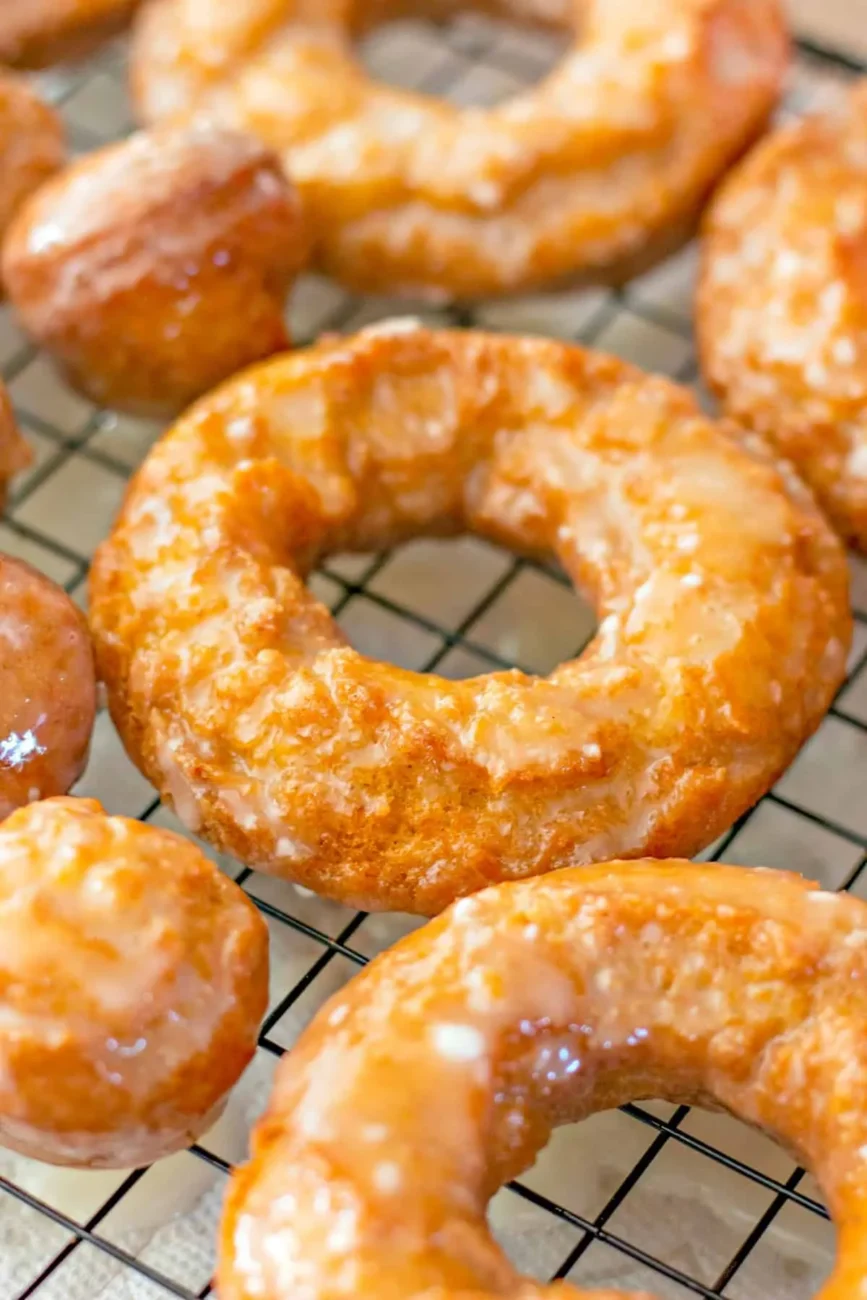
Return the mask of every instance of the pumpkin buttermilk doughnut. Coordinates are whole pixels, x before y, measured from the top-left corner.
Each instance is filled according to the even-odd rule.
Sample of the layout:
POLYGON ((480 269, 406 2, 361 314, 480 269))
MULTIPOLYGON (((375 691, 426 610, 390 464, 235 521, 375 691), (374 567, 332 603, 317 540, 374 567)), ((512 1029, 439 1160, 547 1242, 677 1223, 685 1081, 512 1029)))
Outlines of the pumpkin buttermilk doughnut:
POLYGON ((286 292, 308 255, 297 198, 277 160, 259 141, 201 123, 140 133, 83 158, 39 189, 13 221, 3 248, 2 274, 10 299, 30 337, 56 359, 68 381, 100 404, 147 414, 173 414, 230 374, 290 345, 283 317, 286 292))
POLYGON ((25 81, 7 73, 0 73, 0 239, 5 233, 13 216, 25 199, 63 165, 65 151, 63 125, 54 110, 38 98, 25 81))
POLYGON ((0 1144, 50 1163, 129 1169, 186 1147, 212 1125, 228 1092, 252 1057, 267 998, 267 928, 252 902, 196 846, 179 836, 124 818, 108 817, 93 800, 50 799, 17 811, 0 826, 0 1144))
POLYGON ((697 315, 702 365, 708 382, 732 417, 767 434, 799 468, 843 537, 867 551, 867 118, 867 84, 861 83, 832 109, 781 129, 756 148, 725 186, 707 217, 697 315))
POLYGON ((7 1, 0 8, 0 63, 26 69, 42 68, 60 61, 84 56, 102 41, 120 31, 128 22, 140 0, 26 0, 26 4, 11 3, 7 1))
POLYGON ((703 417, 690 393, 611 358, 558 343, 465 332, 429 332, 403 320, 273 360, 238 377, 198 403, 156 446, 133 482, 113 532, 96 554, 91 583, 91 625, 113 717, 131 755, 189 826, 244 861, 358 906, 430 913, 489 882, 619 856, 697 852, 754 802, 783 770, 823 716, 842 677, 851 627, 843 550, 786 463, 774 463, 759 439, 703 417), (469 530, 533 555, 553 552, 599 607, 600 631, 583 656, 540 680, 512 670, 456 683, 372 661, 355 652, 304 584, 305 572, 331 550, 378 550, 415 536, 469 530))
MULTIPOLYGON (((519 20, 541 21, 575 33, 576 45, 541 85, 489 110, 464 109, 371 81, 353 54, 353 38, 408 6, 379 0, 246 0, 227 6, 208 0, 152 0, 141 15, 133 45, 133 90, 145 122, 198 113, 256 134, 281 154, 307 208, 320 266, 358 291, 409 292, 434 298, 472 298, 564 280, 622 277, 685 234, 717 178, 759 133, 778 98, 788 58, 788 41, 779 0, 489 0, 483 10, 519 20)), ((467 5, 411 4, 413 12, 441 14, 467 5)))
MULTIPOLYGON (((45 796, 65 793, 81 774, 85 766, 96 707, 96 687, 92 647, 84 616, 62 588, 21 560, 0 553, 0 821, 18 806, 45 796)), ((16 425, 5 388, 0 383, 0 506, 4 500, 7 480, 28 465, 31 455, 16 425)))
POLYGON ((867 1171, 867 906, 854 898, 823 893, 794 875, 750 869, 648 861, 610 864, 497 887, 465 900, 382 956, 325 1005, 279 1068, 268 1112, 254 1133, 251 1162, 233 1174, 223 1222, 217 1280, 220 1300, 493 1300, 616 1300, 615 1293, 534 1284, 518 1276, 492 1239, 484 1216, 487 1202, 500 1185, 529 1168, 554 1127, 633 1100, 657 1098, 724 1109, 776 1138, 817 1176, 839 1231, 838 1262, 821 1300, 851 1300, 864 1294, 867 1265, 864 1228, 867 1171))

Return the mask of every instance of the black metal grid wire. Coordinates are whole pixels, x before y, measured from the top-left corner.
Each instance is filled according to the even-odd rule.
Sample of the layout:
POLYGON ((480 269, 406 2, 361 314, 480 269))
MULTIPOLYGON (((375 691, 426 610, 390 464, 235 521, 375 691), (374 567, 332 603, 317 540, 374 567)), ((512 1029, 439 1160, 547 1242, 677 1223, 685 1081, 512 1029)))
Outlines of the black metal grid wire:
MULTIPOLYGON (((826 1208, 799 1188, 806 1174, 798 1169, 782 1182, 683 1129, 689 1111, 682 1106, 666 1119, 644 1106, 628 1105, 622 1111, 654 1134, 649 1146, 593 1218, 582 1216, 519 1181, 511 1185, 513 1193, 575 1231, 575 1242, 552 1276, 565 1278, 594 1243, 602 1243, 641 1266, 648 1274, 709 1300, 722 1296, 779 1214, 790 1205, 827 1220, 826 1208), (760 1186, 771 1198, 764 1212, 712 1283, 706 1283, 633 1243, 609 1225, 619 1208, 669 1143, 675 1143, 760 1186)), ((72 434, 21 403, 23 422, 42 439, 43 462, 12 498, 4 526, 25 546, 32 544, 65 569, 67 589, 77 591, 88 569, 89 556, 17 515, 23 505, 69 461, 76 457, 126 480, 131 466, 93 444, 106 425, 106 413, 92 412, 72 434)), ((511 667, 513 663, 473 637, 473 627, 524 570, 535 570, 568 587, 568 581, 557 569, 515 558, 454 628, 410 609, 369 586, 390 557, 383 555, 371 558, 359 576, 349 578, 340 566, 323 566, 338 595, 331 605, 337 615, 359 596, 438 639, 438 647, 420 667, 434 671, 451 649, 462 648, 492 667, 511 667)), ((99 1227, 147 1173, 142 1169, 130 1175, 84 1224, 77 1221, 0 1175, 0 1221, 5 1193, 66 1231, 70 1240, 16 1293, 0 1300, 24 1300, 37 1295, 74 1252, 90 1246, 153 1287, 147 1295, 171 1295, 187 1300, 211 1294, 210 1283, 196 1293, 101 1234, 99 1227)), ((260 1050, 278 1058, 285 1049, 272 1035, 275 1027, 337 958, 359 969, 369 958, 352 942, 366 918, 364 913, 352 915, 334 937, 264 899, 253 898, 267 918, 317 946, 318 957, 271 1010, 261 1029, 260 1050)), ((667 307, 654 305, 626 290, 604 295, 575 339, 592 344, 625 311, 684 340, 690 346, 689 359, 674 370, 675 377, 689 384, 697 379, 689 320, 667 307)), ((848 889, 860 881, 867 862, 867 835, 774 791, 762 802, 787 809, 851 845, 855 864, 841 888, 848 889)), ((480 29, 459 37, 461 59, 525 78, 535 70, 512 55, 503 63, 480 29)), ((810 68, 845 77, 867 69, 845 53, 801 41, 800 55, 810 68)), ((120 56, 115 51, 53 89, 55 102, 67 105, 94 74, 120 79, 123 74, 120 56)), ((22 342, 3 368, 3 377, 12 384, 35 359, 34 351, 22 342)), ((360 303, 355 299, 338 306, 323 324, 329 329, 352 328, 360 303)), ((844 686, 830 713, 844 725, 867 734, 867 722, 846 708, 844 686)), ((867 671, 867 599, 855 616, 863 632, 863 650, 851 669, 847 685, 867 671)), ((416 87, 438 94, 447 91, 448 60, 441 62, 416 87)), ((230 1170, 226 1162, 200 1144, 192 1154, 225 1177, 230 1170)), ((74 125, 73 142, 85 149, 104 142, 98 133, 74 125)), ((752 815, 747 813, 715 847, 713 858, 721 857, 752 815)), ((452 324, 466 327, 475 323, 474 313, 460 309, 440 313, 452 324)), ((156 798, 140 814, 147 821, 161 808, 156 798)), ((252 883, 255 875, 247 868, 236 877, 242 886, 252 883)))

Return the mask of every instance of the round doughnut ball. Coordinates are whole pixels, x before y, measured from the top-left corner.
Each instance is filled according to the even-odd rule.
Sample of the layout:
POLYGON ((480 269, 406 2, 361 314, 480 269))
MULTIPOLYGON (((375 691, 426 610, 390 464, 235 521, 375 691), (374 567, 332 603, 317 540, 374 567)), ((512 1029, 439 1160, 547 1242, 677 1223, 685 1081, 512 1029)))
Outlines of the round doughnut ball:
POLYGON ((123 1168, 139 1166, 188 1146, 210 1127, 255 1050, 257 1030, 267 1002, 267 927, 244 893, 186 839, 135 821, 109 816, 92 800, 52 799, 16 812, 0 828, 0 1143, 26 1155, 57 1164, 123 1168))
POLYGON ((8 392, 0 380, 0 511, 5 504, 8 482, 17 474, 28 467, 32 460, 32 454, 20 432, 15 418, 8 392))
POLYGON ((82 57, 90 52, 101 42, 125 28, 140 0, 27 0, 23 4, 5 3, 0 11, 0 64, 27 69, 39 69, 61 61, 82 57))
POLYGON ((63 589, 23 561, 0 554, 0 820, 17 807, 50 795, 65 794, 80 776, 86 764, 96 708, 96 682, 91 642, 85 617, 63 589))
POLYGON ((851 628, 846 561, 840 545, 787 462, 775 463, 761 439, 704 417, 691 393, 613 358, 547 340, 421 329, 403 320, 275 359, 227 384, 192 409, 150 452, 91 571, 91 625, 114 719, 130 754, 187 824, 243 861, 360 907, 431 913, 491 882, 617 856, 693 854, 718 836, 774 783, 821 720, 843 678, 851 628), (316 559, 336 551, 382 551, 410 537, 466 531, 494 539, 525 555, 553 554, 598 605, 600 630, 585 652, 544 679, 513 670, 457 681, 403 670, 357 653, 303 581, 316 559))
POLYGON ((867 552, 867 146, 867 83, 861 83, 828 111, 784 127, 759 145, 727 182, 706 218, 697 317, 702 367, 708 383, 731 416, 767 435, 799 468, 843 538, 867 552))
POLYGON ((63 126, 58 115, 34 93, 24 81, 5 73, 0 73, 0 240, 4 236, 13 216, 26 198, 63 165, 65 155, 63 126))
POLYGON ((296 197, 273 154, 254 140, 202 124, 185 129, 142 133, 83 159, 40 190, 20 214, 8 236, 3 255, 3 275, 11 299, 29 335, 52 355, 70 383, 100 404, 147 414, 171 413, 236 370, 289 345, 283 317, 285 295, 308 254, 296 197))
POLYGON ((534 1284, 518 1275, 490 1235, 485 1208, 499 1186, 530 1168, 555 1127, 628 1102, 651 1099, 693 1104, 699 1099, 774 1137, 808 1166, 820 1183, 839 1232, 839 1260, 822 1300, 850 1300, 867 1286, 863 1217, 867 1180, 867 905, 852 897, 823 893, 797 876, 716 865, 648 861, 605 865, 483 891, 396 945, 329 1001, 280 1065, 267 1114, 254 1132, 251 1162, 232 1175, 221 1233, 217 1286, 221 1300, 293 1300, 298 1295, 465 1300, 629 1300, 622 1294, 534 1284))
MULTIPOLYGON (((353 38, 401 6, 363 0, 242 0, 228 5, 203 0, 153 0, 142 13, 132 50, 132 85, 143 120, 182 119, 198 112, 256 134, 279 153, 304 199, 319 265, 355 290, 467 299, 578 279, 620 279, 684 238, 717 178, 759 133, 778 98, 788 60, 788 42, 780 0, 494 0, 475 6, 510 19, 546 20, 576 36, 574 47, 542 83, 491 109, 465 108, 372 81, 353 53, 353 38)), ((412 6, 421 13, 442 10, 432 1, 412 6)))

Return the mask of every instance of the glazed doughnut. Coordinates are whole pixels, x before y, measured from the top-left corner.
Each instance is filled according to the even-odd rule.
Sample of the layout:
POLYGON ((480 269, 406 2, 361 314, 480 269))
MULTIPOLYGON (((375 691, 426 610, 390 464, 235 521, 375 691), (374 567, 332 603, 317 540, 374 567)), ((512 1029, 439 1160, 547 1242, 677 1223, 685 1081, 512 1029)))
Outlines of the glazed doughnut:
POLYGON ((249 898, 187 839, 134 821, 106 815, 95 801, 52 798, 14 813, 0 830, 0 1143, 29 1156, 56 1164, 125 1168, 145 1164, 190 1144, 213 1124, 227 1094, 251 1059, 267 998, 267 928, 249 898))
POLYGON ((656 1098, 723 1109, 776 1138, 817 1176, 839 1231, 838 1264, 822 1300, 850 1300, 864 1291, 867 1263, 863 1225, 867 1177, 867 905, 851 897, 823 893, 794 875, 733 867, 647 862, 562 872, 543 880, 504 885, 467 899, 381 957, 326 1004, 279 1068, 269 1110, 254 1135, 252 1161, 232 1177, 223 1223, 217 1280, 220 1300, 337 1300, 348 1295, 386 1300, 601 1300, 614 1294, 535 1285, 517 1275, 490 1236, 484 1210, 495 1189, 532 1165, 554 1127, 633 1100, 656 1098))
POLYGON ((867 84, 860 84, 834 108, 781 129, 759 145, 727 183, 707 217, 697 313, 702 366, 708 382, 730 414, 774 440, 814 488, 820 502, 844 538, 867 551, 867 301, 863 290, 867 265, 867 84))
POLYGON ((706 419, 690 393, 609 357, 554 342, 465 332, 431 332, 400 321, 273 360, 235 379, 194 407, 150 452, 91 571, 91 626, 114 720, 131 756, 189 826, 245 862, 360 907, 431 913, 490 882, 618 856, 692 854, 710 842, 770 786, 819 722, 842 679, 851 626, 842 549, 787 463, 775 464, 758 438, 706 419), (316 560, 334 550, 381 550, 414 536, 474 531, 528 554, 554 554, 599 607, 600 631, 585 654, 541 680, 513 670, 456 682, 371 661, 354 651, 302 580, 316 560))
POLYGON ((0 240, 4 235, 13 216, 23 201, 63 164, 65 152, 63 126, 57 114, 37 97, 24 81, 5 73, 0 73, 0 240))
POLYGON ((283 314, 286 291, 308 255, 297 197, 282 173, 278 160, 257 141, 207 126, 143 133, 84 158, 42 188, 18 216, 3 248, 3 276, 11 299, 29 335, 55 358, 70 383, 101 404, 148 414, 173 413, 235 371, 289 345, 283 314))
POLYGON ((96 708, 96 687, 92 648, 85 618, 64 590, 23 561, 0 554, 0 820, 21 805, 48 796, 66 793, 80 776, 86 764, 96 708))
POLYGON ((18 428, 7 390, 0 380, 0 511, 5 504, 8 482, 17 474, 29 466, 32 459, 32 455, 18 428))
POLYGON ((26 69, 39 69, 61 61, 82 57, 89 53, 102 41, 122 30, 127 24, 140 0, 27 0, 22 4, 4 3, 0 15, 0 63, 26 69))
MULTIPOLYGON (((0 820, 21 805, 46 796, 66 793, 82 773, 86 762, 96 707, 96 689, 93 653, 85 619, 67 593, 44 575, 21 560, 0 554, 0 820)), ((29 464, 31 454, 17 428, 6 389, 0 383, 0 506, 4 500, 7 480, 29 464)))
MULTIPOLYGON (((714 182, 761 130, 780 93, 789 53, 780 0, 487 0, 484 11, 582 33, 574 49, 541 85, 489 110, 465 109, 371 81, 352 53, 352 38, 406 6, 378 0, 248 0, 229 6, 206 0, 155 0, 142 12, 133 47, 133 87, 141 115, 148 122, 197 113, 252 132, 281 153, 309 214, 321 267, 357 290, 468 299, 562 280, 620 278, 684 237, 714 182)), ((432 2, 411 7, 424 14, 468 6, 432 2)))

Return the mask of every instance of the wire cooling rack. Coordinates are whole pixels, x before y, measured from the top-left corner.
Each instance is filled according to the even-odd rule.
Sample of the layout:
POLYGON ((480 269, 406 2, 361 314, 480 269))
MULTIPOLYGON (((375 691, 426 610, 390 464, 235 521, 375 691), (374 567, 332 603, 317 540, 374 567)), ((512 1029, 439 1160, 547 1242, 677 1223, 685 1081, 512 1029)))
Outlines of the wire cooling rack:
MULTIPOLYGON (((670 1300, 688 1296, 808 1300, 830 1268, 834 1237, 816 1187, 778 1148, 726 1117, 645 1103, 559 1131, 532 1171, 496 1196, 490 1213, 494 1230, 520 1268, 539 1278, 564 1278, 586 1287, 644 1288, 670 1300)), ((196 1147, 150 1169, 120 1174, 58 1172, 0 1151, 0 1300, 157 1300, 168 1295, 190 1300, 210 1294, 214 1236, 227 1173, 245 1151, 249 1123, 263 1108, 275 1064, 322 1002, 374 954, 418 923, 409 917, 359 915, 224 860, 220 863, 254 898, 271 926, 272 999, 255 1060, 219 1125, 196 1147)), ((587 643, 595 622, 559 574, 474 539, 449 543, 419 542, 389 555, 334 557, 311 582, 360 650, 412 667, 460 677, 508 664, 543 673, 587 643)), ((90 553, 107 529, 127 479, 157 432, 155 426, 97 411, 67 391, 17 331, 9 313, 0 312, 0 367, 36 453, 36 466, 18 483, 0 532, 0 547, 36 563, 81 600, 90 553)), ((867 564, 852 561, 857 627, 849 679, 820 731, 772 793, 712 848, 708 857, 788 867, 867 898, 867 564)), ((611 351, 699 388, 690 320, 695 251, 689 249, 620 292, 566 293, 480 305, 472 311, 435 311, 381 299, 358 300, 314 276, 301 283, 291 308, 292 327, 299 342, 408 310, 432 322, 559 335, 611 351)), ((444 28, 408 22, 377 32, 364 53, 375 75, 465 103, 498 100, 544 72, 558 52, 549 39, 467 18, 444 28)), ((62 108, 75 147, 90 149, 131 130, 122 46, 75 73, 41 79, 44 92, 62 108)), ((111 810, 180 829, 124 755, 106 713, 100 715, 82 793, 97 795, 111 810)), ((803 111, 862 69, 846 56, 803 44, 785 113, 803 111)))

